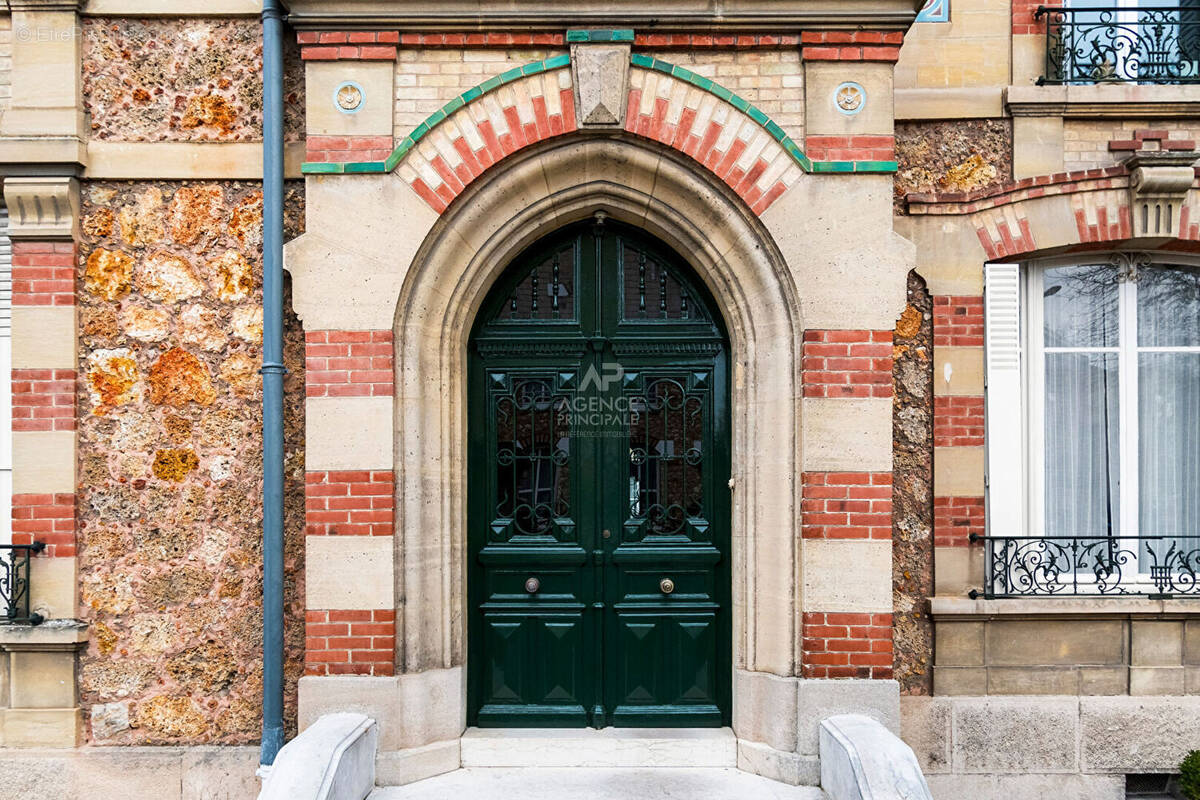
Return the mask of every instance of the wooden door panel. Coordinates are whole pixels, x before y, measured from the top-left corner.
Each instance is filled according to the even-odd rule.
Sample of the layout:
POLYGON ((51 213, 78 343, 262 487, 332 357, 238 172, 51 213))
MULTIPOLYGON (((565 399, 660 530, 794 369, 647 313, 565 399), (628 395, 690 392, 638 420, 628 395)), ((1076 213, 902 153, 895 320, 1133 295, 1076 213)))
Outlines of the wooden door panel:
POLYGON ((554 610, 513 607, 485 608, 483 612, 483 640, 480 644, 486 654, 484 669, 487 676, 479 717, 481 724, 497 718, 508 724, 551 725, 586 725, 589 686, 585 678, 585 642, 582 604, 572 608, 554 610))
POLYGON ((662 725, 684 724, 688 725, 721 724, 718 691, 718 665, 716 641, 717 613, 714 605, 675 606, 668 609, 626 608, 621 604, 616 610, 618 656, 611 696, 614 707, 611 720, 617 725, 636 725, 654 721, 662 725))

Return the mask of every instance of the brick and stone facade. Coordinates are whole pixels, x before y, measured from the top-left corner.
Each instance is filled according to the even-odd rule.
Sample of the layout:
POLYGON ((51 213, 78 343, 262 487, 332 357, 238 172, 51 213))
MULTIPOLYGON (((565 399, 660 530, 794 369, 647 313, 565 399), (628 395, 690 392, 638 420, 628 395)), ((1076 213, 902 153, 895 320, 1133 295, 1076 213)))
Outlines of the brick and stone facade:
MULTIPOLYGON (((289 735, 329 710, 366 710, 380 722, 381 780, 406 782, 458 767, 469 702, 468 415, 467 350, 475 315, 504 266, 552 230, 588 219, 640 227, 682 256, 711 293, 730 337, 730 598, 732 718, 740 768, 794 784, 819 781, 815 710, 871 714, 895 726, 921 759, 935 797, 1121 796, 1126 773, 1169 773, 1200 735, 1200 601, 1175 597, 988 599, 984 538, 998 530, 987 361, 992 327, 983 266, 1129 252, 1192 255, 1200 251, 1200 198, 1183 163, 1152 173, 1158 160, 1198 153, 1200 96, 1194 85, 1045 85, 1046 3, 951 0, 950 23, 913 22, 911 2, 815 3, 802 15, 754 0, 716 16, 672 0, 619 14, 597 2, 578 3, 585 24, 517 3, 414 3, 361 16, 356 4, 294 0, 285 52, 285 363, 286 712, 289 735)), ((0 14, 0 150, 12 245, 12 544, 45 546, 31 558, 31 608, 48 621, 32 645, 0 625, 0 784, 47 748, 76 748, 43 796, 78 797, 97 773, 186 777, 154 789, 163 800, 187 797, 188 770, 228 796, 252 796, 261 716, 262 48, 255 4, 186 2, 150 15, 139 1, 13 3, 0 14), (29 653, 48 654, 40 690, 22 692, 29 653), (197 746, 221 745, 223 774, 197 746)))

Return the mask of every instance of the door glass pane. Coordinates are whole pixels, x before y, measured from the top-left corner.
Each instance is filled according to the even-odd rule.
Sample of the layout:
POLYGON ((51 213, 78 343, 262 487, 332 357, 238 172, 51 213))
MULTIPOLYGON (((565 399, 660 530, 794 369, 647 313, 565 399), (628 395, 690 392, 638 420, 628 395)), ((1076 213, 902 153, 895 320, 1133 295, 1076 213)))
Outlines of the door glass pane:
POLYGON ((496 467, 497 493, 495 516, 498 520, 511 520, 515 533, 529 535, 549 533, 555 518, 568 517, 571 513, 569 448, 570 444, 569 414, 564 412, 567 398, 553 393, 550 382, 542 379, 514 379, 511 393, 496 396, 494 403, 494 414, 497 437, 496 467))
POLYGON ((703 504, 703 398, 688 391, 675 379, 660 378, 648 381, 645 391, 630 398, 629 466, 630 494, 630 518, 645 521, 648 532, 659 534, 685 533, 687 519, 705 516, 703 504))
POLYGON ((621 249, 623 262, 622 273, 622 319, 627 321, 650 320, 678 320, 705 319, 702 309, 673 271, 645 251, 623 241, 621 249))
POLYGON ((576 243, 571 243, 555 252, 535 265, 523 276, 497 314, 497 321, 534 321, 573 320, 575 316, 575 263, 576 243))
POLYGON ((1046 534, 1050 536, 1103 536, 1119 533, 1119 428, 1118 355, 1102 353, 1046 353, 1045 360, 1045 489, 1046 534))
POLYGON ((1043 282, 1045 347, 1116 347, 1118 342, 1118 272, 1108 265, 1081 265, 1048 268, 1044 272, 1043 282))
POLYGON ((1139 268, 1137 287, 1138 345, 1142 347, 1200 346, 1200 269, 1164 266, 1139 268))

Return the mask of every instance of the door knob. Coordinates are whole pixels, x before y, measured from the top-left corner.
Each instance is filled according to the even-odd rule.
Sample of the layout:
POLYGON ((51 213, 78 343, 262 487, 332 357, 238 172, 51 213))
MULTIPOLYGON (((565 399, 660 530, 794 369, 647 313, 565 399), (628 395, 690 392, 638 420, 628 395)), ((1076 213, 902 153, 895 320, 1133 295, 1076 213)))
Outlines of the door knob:
POLYGON ((671 594, 675 588, 674 582, 669 578, 664 578, 660 580, 659 587, 662 594, 667 595, 671 594))
POLYGON ((540 588, 540 581, 535 577, 529 577, 524 584, 525 591, 530 594, 534 594, 538 592, 540 588))

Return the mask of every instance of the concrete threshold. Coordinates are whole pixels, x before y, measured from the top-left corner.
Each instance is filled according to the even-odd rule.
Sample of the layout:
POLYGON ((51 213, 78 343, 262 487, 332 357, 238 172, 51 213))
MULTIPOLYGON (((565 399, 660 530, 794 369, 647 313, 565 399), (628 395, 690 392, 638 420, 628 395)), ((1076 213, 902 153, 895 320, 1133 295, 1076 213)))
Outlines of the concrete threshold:
MULTIPOLYGON (((466 768, 404 786, 376 788, 367 800, 443 800, 447 798, 545 800, 630 800, 697 800, 829 800, 819 788, 791 786, 730 768, 691 768, 669 767, 647 768, 578 767, 566 768, 466 768)), ((542 740, 547 747, 558 748, 547 738, 542 740)))
POLYGON ((469 728, 461 738, 461 765, 465 768, 550 768, 554 767, 631 768, 685 767, 698 768, 733 768, 737 766, 737 739, 730 728, 637 729, 629 728, 583 729, 491 729, 469 728))

